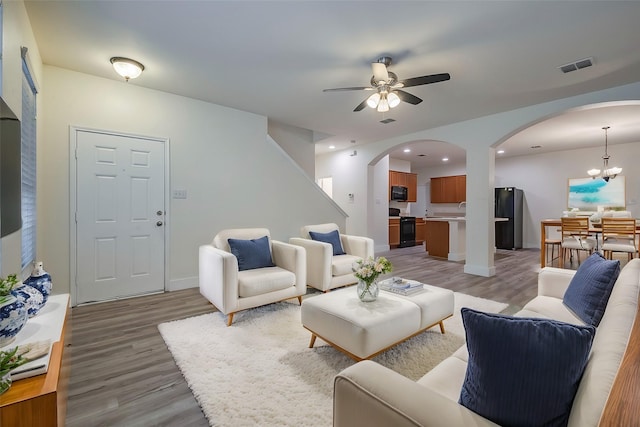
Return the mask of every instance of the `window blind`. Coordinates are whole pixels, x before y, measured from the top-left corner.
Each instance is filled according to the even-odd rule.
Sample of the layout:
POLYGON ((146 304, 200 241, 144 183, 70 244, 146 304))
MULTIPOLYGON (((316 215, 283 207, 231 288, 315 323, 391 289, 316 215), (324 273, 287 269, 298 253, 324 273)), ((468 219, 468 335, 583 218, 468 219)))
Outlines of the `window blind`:
POLYGON ((37 91, 23 54, 22 104, 21 137, 21 193, 22 221, 22 239, 21 258, 22 268, 35 261, 36 253, 36 95, 37 91))

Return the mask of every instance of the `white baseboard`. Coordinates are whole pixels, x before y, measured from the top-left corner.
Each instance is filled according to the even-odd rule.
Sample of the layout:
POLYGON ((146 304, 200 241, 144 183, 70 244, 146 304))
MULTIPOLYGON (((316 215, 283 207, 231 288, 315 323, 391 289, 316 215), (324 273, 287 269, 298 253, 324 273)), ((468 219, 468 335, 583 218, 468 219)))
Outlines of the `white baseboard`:
POLYGON ((198 287, 199 283, 197 276, 185 278, 170 280, 168 286, 167 291, 174 291, 198 287))
POLYGON ((475 265, 465 264, 464 268, 464 272, 466 273, 484 277, 492 277, 496 274, 495 270, 495 266, 490 267, 482 266, 475 265))

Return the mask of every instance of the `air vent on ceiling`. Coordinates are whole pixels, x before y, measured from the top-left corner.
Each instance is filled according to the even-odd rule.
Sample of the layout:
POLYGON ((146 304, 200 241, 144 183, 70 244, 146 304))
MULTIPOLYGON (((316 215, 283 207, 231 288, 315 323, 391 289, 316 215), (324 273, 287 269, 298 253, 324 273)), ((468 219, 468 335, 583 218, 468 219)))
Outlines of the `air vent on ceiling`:
POLYGON ((583 59, 567 64, 560 66, 559 68, 563 73, 567 73, 570 72, 589 67, 593 65, 593 58, 591 57, 583 59))
POLYGON ((397 121, 394 119, 389 118, 387 119, 381 120, 380 123, 387 124, 397 121))

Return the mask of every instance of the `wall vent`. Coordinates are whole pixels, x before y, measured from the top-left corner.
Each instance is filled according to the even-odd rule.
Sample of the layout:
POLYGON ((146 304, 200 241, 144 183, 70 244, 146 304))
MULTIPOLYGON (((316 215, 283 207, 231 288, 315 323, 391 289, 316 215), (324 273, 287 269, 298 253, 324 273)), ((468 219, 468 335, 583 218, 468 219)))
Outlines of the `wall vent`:
POLYGON ((388 124, 396 121, 395 119, 389 118, 387 119, 381 120, 380 123, 384 124, 388 124))
POLYGON ((593 66, 593 59, 594 58, 590 57, 560 66, 559 69, 564 73, 570 72, 589 67, 593 66))

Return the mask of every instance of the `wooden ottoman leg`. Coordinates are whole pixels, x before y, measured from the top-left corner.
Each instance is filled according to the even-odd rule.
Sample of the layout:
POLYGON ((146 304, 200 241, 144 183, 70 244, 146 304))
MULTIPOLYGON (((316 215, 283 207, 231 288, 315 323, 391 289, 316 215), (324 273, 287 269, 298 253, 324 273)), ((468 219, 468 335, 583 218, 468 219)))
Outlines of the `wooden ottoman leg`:
POLYGON ((439 324, 441 333, 444 334, 445 334, 445 330, 443 321, 440 321, 439 324))
POLYGON ((316 336, 317 335, 313 334, 312 333, 310 341, 309 348, 313 348, 314 347, 315 339, 316 341, 316 336))

